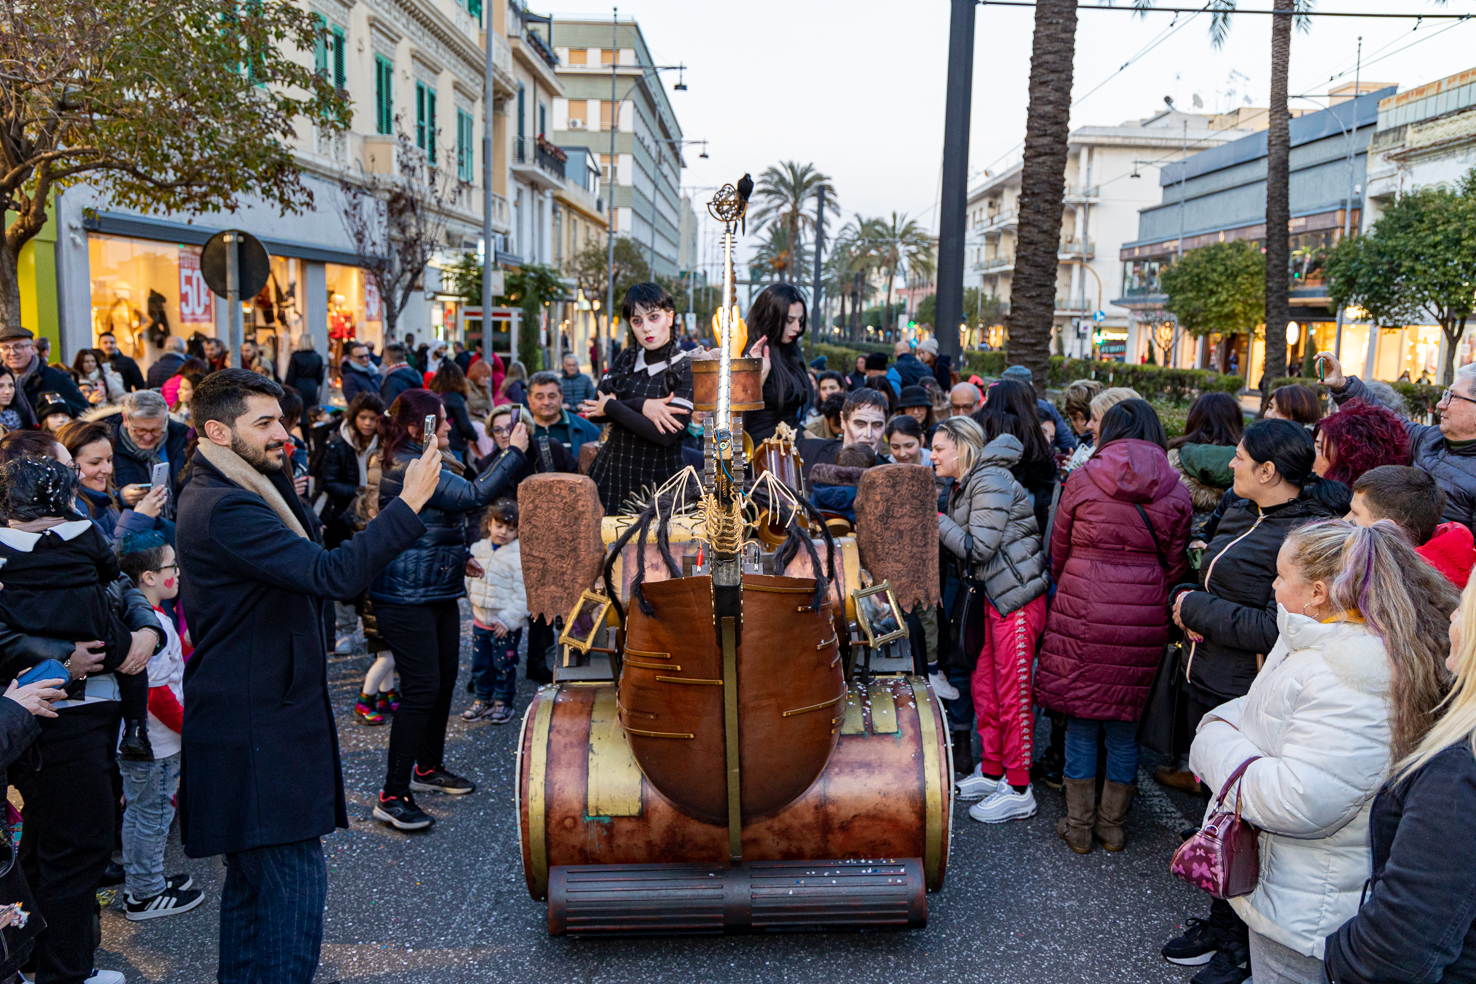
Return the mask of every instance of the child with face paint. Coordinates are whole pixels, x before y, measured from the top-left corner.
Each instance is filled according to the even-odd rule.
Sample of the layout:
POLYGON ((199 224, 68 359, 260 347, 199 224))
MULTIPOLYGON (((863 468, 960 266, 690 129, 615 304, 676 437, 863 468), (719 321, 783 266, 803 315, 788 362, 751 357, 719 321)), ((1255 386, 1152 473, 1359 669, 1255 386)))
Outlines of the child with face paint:
POLYGON ((173 549, 156 530, 126 534, 117 546, 120 567, 152 605, 167 642, 150 659, 146 668, 148 689, 147 708, 154 756, 152 761, 119 760, 126 803, 122 829, 126 917, 135 921, 186 912, 203 902, 203 892, 192 888, 188 874, 165 877, 163 867, 165 844, 174 813, 173 801, 180 777, 184 658, 181 639, 171 618, 161 606, 180 594, 180 569, 173 549))

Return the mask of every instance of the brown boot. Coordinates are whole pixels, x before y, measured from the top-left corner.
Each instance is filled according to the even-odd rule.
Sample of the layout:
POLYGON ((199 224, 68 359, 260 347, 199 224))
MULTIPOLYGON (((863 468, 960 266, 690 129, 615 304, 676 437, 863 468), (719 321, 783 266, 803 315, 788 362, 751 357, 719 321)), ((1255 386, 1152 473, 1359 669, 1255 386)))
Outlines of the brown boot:
POLYGON ((1136 790, 1135 784, 1123 784, 1107 781, 1104 786, 1094 831, 1095 837, 1102 842, 1103 849, 1114 853, 1124 849, 1124 838, 1121 825, 1127 814, 1136 790))
POLYGON ((1096 805, 1096 784, 1094 778, 1080 779, 1065 778, 1063 782, 1067 807, 1067 815, 1058 821, 1057 830, 1058 834, 1072 851, 1079 854, 1089 854, 1093 846, 1092 829, 1096 805))

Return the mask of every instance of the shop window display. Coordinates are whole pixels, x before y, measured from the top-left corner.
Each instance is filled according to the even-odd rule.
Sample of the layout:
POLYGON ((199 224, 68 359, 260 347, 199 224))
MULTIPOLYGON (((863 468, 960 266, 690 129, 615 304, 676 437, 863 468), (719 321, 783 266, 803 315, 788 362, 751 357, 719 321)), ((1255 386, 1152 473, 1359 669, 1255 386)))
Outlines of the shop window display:
POLYGON ((344 343, 350 339, 373 343, 376 352, 383 352, 383 303, 373 280, 363 268, 329 263, 325 267, 325 279, 328 302, 328 331, 333 358, 331 363, 336 366, 340 360, 344 343))
POLYGON ((199 247, 131 238, 91 234, 88 239, 91 280, 91 318, 94 345, 101 332, 113 331, 121 350, 147 368, 163 351, 165 342, 172 333, 186 337, 198 332, 215 335, 214 299, 199 272, 199 247))

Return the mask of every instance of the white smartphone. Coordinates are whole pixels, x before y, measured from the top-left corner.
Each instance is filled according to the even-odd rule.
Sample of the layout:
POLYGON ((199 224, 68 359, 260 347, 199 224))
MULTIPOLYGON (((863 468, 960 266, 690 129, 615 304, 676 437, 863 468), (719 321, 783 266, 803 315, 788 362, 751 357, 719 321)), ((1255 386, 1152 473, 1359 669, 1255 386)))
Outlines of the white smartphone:
POLYGON ((150 479, 152 486, 159 486, 168 487, 169 475, 169 464, 166 462, 160 462, 152 467, 150 479))

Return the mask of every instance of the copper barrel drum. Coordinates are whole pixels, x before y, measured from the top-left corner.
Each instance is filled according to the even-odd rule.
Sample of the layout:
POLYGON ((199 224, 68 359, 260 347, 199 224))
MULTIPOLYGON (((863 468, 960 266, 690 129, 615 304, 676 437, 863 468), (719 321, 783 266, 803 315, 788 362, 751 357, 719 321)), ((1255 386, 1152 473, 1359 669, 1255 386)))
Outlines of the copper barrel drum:
MULTIPOLYGON (((876 678, 867 686, 852 683, 837 706, 835 745, 819 774, 792 802, 742 823, 743 862, 920 859, 928 891, 942 888, 950 838, 952 778, 951 750, 941 706, 922 676, 876 678)), ((724 865, 729 859, 727 825, 697 818, 663 795, 642 772, 621 725, 616 686, 575 681, 541 687, 525 716, 519 743, 517 808, 524 872, 531 897, 542 901, 548 894, 551 866, 686 864, 724 865)), ((712 632, 709 626, 691 624, 691 634, 712 632)))

